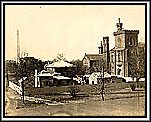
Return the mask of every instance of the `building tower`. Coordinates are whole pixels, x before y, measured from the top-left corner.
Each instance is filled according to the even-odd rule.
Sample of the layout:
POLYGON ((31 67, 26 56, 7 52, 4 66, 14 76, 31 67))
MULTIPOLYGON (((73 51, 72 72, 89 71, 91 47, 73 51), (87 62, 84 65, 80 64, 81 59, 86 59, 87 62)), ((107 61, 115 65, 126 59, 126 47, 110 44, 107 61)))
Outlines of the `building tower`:
POLYGON ((109 37, 107 36, 108 37, 103 37, 103 53, 105 53, 109 52, 109 37))
POLYGON ((20 41, 19 34, 19 30, 17 28, 17 50, 16 54, 17 52, 16 57, 16 63, 19 63, 20 57, 20 41))
POLYGON ((103 49, 102 40, 101 43, 99 47, 98 46, 99 52, 99 54, 103 54, 103 49))
POLYGON ((106 71, 108 72, 109 72, 108 68, 109 69, 110 56, 109 53, 109 37, 107 36, 108 37, 103 37, 103 54, 105 65, 106 71), (108 71, 107 71, 107 70, 108 70, 108 71))
POLYGON ((138 38, 139 30, 126 30, 122 28, 123 24, 123 23, 120 22, 120 18, 118 18, 118 23, 116 23, 117 29, 117 31, 113 33, 113 34, 115 38, 115 46, 114 50, 110 51, 112 59, 114 59, 114 61, 112 60, 110 60, 114 62, 114 66, 112 62, 111 71, 116 75, 120 75, 126 77, 132 76, 130 75, 133 74, 133 68, 136 67, 137 63, 134 63, 131 60, 135 57, 132 56, 132 54, 137 54, 138 40, 138 38), (131 61, 133 63, 133 65, 130 65, 131 61))

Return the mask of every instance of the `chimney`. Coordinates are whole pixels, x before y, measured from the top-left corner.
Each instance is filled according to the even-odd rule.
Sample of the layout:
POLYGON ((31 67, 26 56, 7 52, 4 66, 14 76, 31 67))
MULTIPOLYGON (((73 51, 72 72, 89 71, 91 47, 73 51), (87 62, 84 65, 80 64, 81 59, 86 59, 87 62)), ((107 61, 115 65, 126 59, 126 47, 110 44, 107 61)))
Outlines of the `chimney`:
POLYGON ((17 50, 16 48, 17 51, 16 54, 17 52, 16 57, 16 63, 19 63, 20 57, 20 41, 19 34, 19 30, 17 28, 17 48, 16 46, 17 50))

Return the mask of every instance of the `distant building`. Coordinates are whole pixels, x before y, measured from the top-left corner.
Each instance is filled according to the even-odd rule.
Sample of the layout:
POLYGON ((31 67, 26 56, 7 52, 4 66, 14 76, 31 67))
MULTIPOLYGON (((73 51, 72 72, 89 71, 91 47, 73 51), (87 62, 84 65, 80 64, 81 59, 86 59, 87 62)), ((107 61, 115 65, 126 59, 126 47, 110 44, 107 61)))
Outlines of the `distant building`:
POLYGON ((95 72, 91 74, 89 78, 89 84, 98 84, 98 78, 100 78, 101 74, 100 72, 95 72))
POLYGON ((132 68, 130 67, 137 67, 137 61, 131 65, 130 64, 130 60, 135 57, 132 57, 132 54, 136 54, 139 53, 140 48, 138 44, 138 38, 139 30, 126 30, 122 28, 123 23, 120 23, 120 17, 119 19, 119 23, 116 24, 117 28, 117 31, 112 34, 115 36, 115 47, 109 51, 110 55, 111 74, 120 75, 126 77, 127 77, 131 76, 132 68))
POLYGON ((127 77, 131 76, 132 68, 130 67, 135 67, 140 66, 144 69, 142 72, 142 77, 145 72, 145 43, 138 43, 138 38, 139 30, 126 30, 122 28, 123 24, 123 23, 120 22, 120 18, 119 17, 119 21, 116 25, 117 27, 117 31, 112 34, 115 36, 115 47, 110 50, 109 49, 109 37, 103 37, 103 45, 101 40, 101 45, 97 48, 99 48, 99 54, 85 54, 82 61, 83 61, 83 65, 89 67, 93 66, 93 63, 99 61, 99 60, 104 62, 105 71, 108 70, 107 72, 111 74, 112 75, 120 75, 126 77, 127 77), (139 60, 131 66, 130 63, 130 59, 134 58, 133 56, 132 58, 132 53, 137 54, 139 54, 140 58, 140 62, 139 60))
POLYGON ((102 58, 103 58, 103 54, 86 54, 85 52, 85 55, 82 60, 83 61, 83 65, 87 66, 88 67, 92 67, 93 64, 98 61, 102 58))
POLYGON ((58 86, 62 86, 75 84, 79 83, 75 80, 72 79, 74 78, 67 76, 73 74, 71 73, 73 68, 74 68, 73 64, 68 63, 63 61, 62 59, 61 61, 55 62, 51 64, 49 63, 44 66, 45 68, 45 70, 43 70, 39 73, 38 74, 36 69, 35 72, 35 87, 43 87, 58 86))
POLYGON ((66 62, 62 60, 60 61, 58 61, 51 64, 46 64, 45 67, 46 70, 52 73, 57 72, 57 73, 61 73, 61 75, 69 77, 72 76, 73 72, 72 72, 74 68, 75 68, 73 64, 66 62))
POLYGON ((51 73, 48 71, 43 70, 39 73, 37 75, 37 71, 35 69, 35 87, 44 87, 59 86, 63 86, 77 84, 79 83, 75 80, 69 77, 63 76, 62 77, 61 73, 56 73, 58 72, 51 73))

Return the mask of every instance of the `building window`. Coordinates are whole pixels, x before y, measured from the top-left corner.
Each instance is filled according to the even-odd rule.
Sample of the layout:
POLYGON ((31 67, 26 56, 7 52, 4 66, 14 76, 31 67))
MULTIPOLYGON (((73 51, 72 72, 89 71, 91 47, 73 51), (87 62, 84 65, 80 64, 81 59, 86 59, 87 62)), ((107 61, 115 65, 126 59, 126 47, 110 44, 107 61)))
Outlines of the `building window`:
POLYGON ((44 84, 45 86, 49 86, 49 81, 45 81, 44 84))
POLYGON ((112 55, 112 61, 113 63, 113 59, 114 55, 112 55))
POLYGON ((118 68, 117 70, 117 74, 120 75, 121 69, 118 68))
POLYGON ((83 59, 85 60, 83 61, 85 65, 88 64, 87 59, 83 59))
POLYGON ((113 62, 113 57, 115 56, 111 54, 111 62, 113 62))
POLYGON ((121 61, 120 58, 120 52, 118 52, 118 61, 120 62, 121 61))
POLYGON ((127 58, 129 55, 129 50, 127 50, 127 58))
POLYGON ((136 41, 134 37, 133 42, 133 44, 136 45, 136 41))
POLYGON ((118 47, 121 47, 121 40, 122 39, 118 38, 118 47))
POLYGON ((132 38, 129 38, 129 45, 132 45, 132 38))

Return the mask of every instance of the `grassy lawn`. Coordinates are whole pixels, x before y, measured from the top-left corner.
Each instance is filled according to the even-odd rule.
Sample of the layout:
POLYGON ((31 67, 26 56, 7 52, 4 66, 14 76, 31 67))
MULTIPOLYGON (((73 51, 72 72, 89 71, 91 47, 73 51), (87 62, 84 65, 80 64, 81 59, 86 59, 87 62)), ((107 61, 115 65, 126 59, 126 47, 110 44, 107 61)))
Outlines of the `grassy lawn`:
MULTIPOLYGON (((70 102, 68 102, 68 104, 49 105, 49 106, 45 104, 38 104, 32 103, 32 104, 27 102, 25 106, 19 109, 11 109, 12 111, 7 115, 10 116, 144 116, 145 114, 145 98, 143 97, 120 98, 121 99, 107 99, 104 101, 103 102, 100 98, 100 96, 94 96, 86 100, 81 99, 79 100, 74 100, 70 102)), ((12 99, 11 104, 13 104, 13 100, 12 99)))
POLYGON ((22 99, 16 99, 21 97, 14 95, 14 91, 10 89, 8 90, 9 94, 8 96, 9 101, 6 106, 7 106, 6 116, 144 116, 145 114, 145 91, 132 91, 128 83, 107 83, 109 84, 105 84, 105 101, 102 101, 102 97, 99 93, 97 85, 76 85, 76 86, 79 90, 77 97, 72 97, 69 93, 69 87, 72 87, 70 86, 53 87, 41 88, 34 88, 30 89, 31 91, 31 96, 32 96, 44 99, 49 101, 49 103, 55 103, 52 105, 48 105, 43 103, 41 104, 33 102, 25 101, 25 104, 22 104, 22 99), (16 96, 13 99, 12 96, 16 96))
MULTIPOLYGON (((61 86, 59 87, 51 87, 39 88, 35 88, 27 89, 26 92, 27 90, 26 94, 28 95, 30 94, 32 96, 37 95, 41 94, 39 95, 52 95, 63 94, 67 94, 69 92, 69 88, 73 86, 61 86)), ((78 85, 74 86, 77 87, 78 91, 83 93, 90 94, 94 92, 99 92, 100 88, 99 89, 98 85, 88 85, 84 84, 86 85, 78 85)), ((129 88, 129 84, 127 83, 107 83, 109 84, 105 84, 105 90, 108 91, 115 91, 115 90, 117 91, 122 89, 129 88)))

